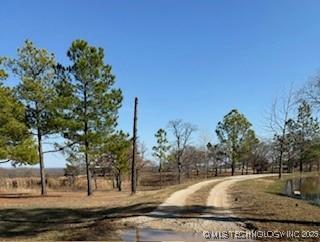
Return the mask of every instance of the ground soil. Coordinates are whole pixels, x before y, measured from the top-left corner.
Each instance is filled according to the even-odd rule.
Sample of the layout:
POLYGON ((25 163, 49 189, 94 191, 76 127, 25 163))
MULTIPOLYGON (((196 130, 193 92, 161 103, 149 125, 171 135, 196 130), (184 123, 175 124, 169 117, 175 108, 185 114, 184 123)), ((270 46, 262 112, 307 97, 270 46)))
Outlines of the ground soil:
POLYGON ((278 194, 278 190, 281 184, 276 178, 263 175, 250 175, 246 176, 219 177, 202 181, 191 181, 184 184, 167 187, 160 190, 142 191, 133 196, 127 191, 122 192, 112 191, 96 191, 93 196, 89 197, 83 192, 52 192, 46 197, 39 196, 37 192, 25 193, 0 193, 0 240, 120 240, 122 233, 130 228, 150 228, 185 232, 200 233, 204 231, 224 231, 228 230, 247 231, 252 229, 267 230, 319 230, 320 218, 320 208, 301 200, 292 199, 278 194))
MULTIPOLYGON (((283 184, 286 179, 296 176, 294 175, 290 175, 280 180, 276 177, 257 179, 253 181, 244 181, 236 184, 229 190, 232 212, 241 218, 243 222, 248 227, 255 230, 268 231, 304 231, 310 237, 302 238, 298 238, 294 241, 299 241, 303 240, 310 241, 319 241, 320 237, 320 207, 299 199, 292 198, 284 196, 280 193, 283 184), (311 231, 317 231, 319 234, 317 238, 313 237, 311 231)), ((283 238, 285 241, 287 238, 283 238)))

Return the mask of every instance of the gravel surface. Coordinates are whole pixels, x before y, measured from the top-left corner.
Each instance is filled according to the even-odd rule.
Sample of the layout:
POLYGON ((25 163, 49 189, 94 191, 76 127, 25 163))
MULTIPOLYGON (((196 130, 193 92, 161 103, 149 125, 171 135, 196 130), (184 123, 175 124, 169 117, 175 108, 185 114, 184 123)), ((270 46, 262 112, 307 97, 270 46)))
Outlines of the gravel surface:
POLYGON ((153 211, 142 216, 128 218, 124 218, 121 222, 137 227, 144 227, 160 229, 168 229, 176 231, 180 231, 197 233, 201 233, 204 231, 235 231, 246 230, 245 225, 229 210, 231 202, 228 193, 228 189, 236 182, 268 176, 272 176, 274 174, 265 174, 261 175, 247 175, 219 178, 205 181, 197 183, 179 191, 175 192, 153 211), (187 198, 197 191, 206 186, 210 185, 210 183, 215 183, 215 184, 208 195, 207 203, 202 206, 206 206, 205 211, 199 211, 199 214, 189 214, 184 212, 184 210, 187 198))

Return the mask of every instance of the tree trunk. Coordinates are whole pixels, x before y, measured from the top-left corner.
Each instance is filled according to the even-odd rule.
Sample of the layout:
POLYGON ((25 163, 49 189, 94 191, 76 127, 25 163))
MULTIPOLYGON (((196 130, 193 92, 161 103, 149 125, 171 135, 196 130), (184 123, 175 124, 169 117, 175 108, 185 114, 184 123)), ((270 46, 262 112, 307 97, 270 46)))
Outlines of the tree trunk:
POLYGON ((281 140, 280 150, 279 159, 279 179, 281 179, 282 175, 282 163, 283 149, 283 144, 281 140))
POLYGON ((241 175, 244 175, 245 164, 243 160, 242 164, 241 175))
POLYGON ((231 168, 231 176, 234 176, 235 170, 236 160, 235 162, 236 158, 235 159, 236 155, 236 152, 235 154, 236 149, 234 145, 232 147, 232 151, 231 155, 232 159, 231 168))
POLYGON ((162 162, 160 159, 159 164, 159 171, 158 169, 159 173, 160 185, 160 190, 162 187, 162 162))
POLYGON ((122 191, 122 180, 121 173, 119 173, 118 176, 118 191, 122 191))
POLYGON ((236 161, 232 160, 231 169, 231 176, 234 176, 235 168, 235 162, 236 161))
MULTIPOLYGON (((88 152, 89 148, 88 147, 89 145, 86 139, 85 144, 85 159, 86 169, 87 185, 87 194, 88 196, 92 195, 92 176, 90 168, 90 160, 89 162, 88 152)), ((85 136, 87 133, 87 123, 85 123, 85 136)))
MULTIPOLYGON (((279 158, 279 175, 278 176, 280 180, 282 176, 282 154, 281 154, 279 158)), ((279 152, 281 153, 283 152, 279 152)))
POLYGON ((249 167, 248 160, 246 163, 246 175, 248 175, 248 171, 249 167))
POLYGON ((181 165, 179 161, 178 168, 178 184, 181 184, 181 165))
MULTIPOLYGON (((88 196, 92 195, 92 176, 91 174, 89 161, 88 156, 87 148, 86 148, 85 157, 86 168, 87 182, 87 194, 88 196)), ((85 146, 87 147, 87 145, 85 146)))
POLYGON ((95 189, 96 191, 98 188, 97 179, 96 175, 94 175, 95 189))
POLYGON ((40 130, 39 128, 37 132, 38 144, 38 151, 39 159, 40 169, 41 187, 41 195, 47 195, 46 184, 46 180, 44 164, 42 148, 42 135, 40 130))
POLYGON ((85 118, 84 123, 84 135, 85 139, 84 143, 85 147, 85 160, 86 166, 87 184, 87 194, 88 196, 92 195, 92 178, 90 168, 90 163, 88 155, 89 151, 89 144, 87 134, 88 136, 88 130, 87 111, 87 87, 85 83, 83 91, 84 97, 84 114, 85 118))
POLYGON ((116 184, 116 188, 119 189, 119 175, 117 174, 115 178, 116 184))
POLYGON ((139 184, 138 185, 139 181, 139 169, 136 169, 136 188, 137 188, 139 184))

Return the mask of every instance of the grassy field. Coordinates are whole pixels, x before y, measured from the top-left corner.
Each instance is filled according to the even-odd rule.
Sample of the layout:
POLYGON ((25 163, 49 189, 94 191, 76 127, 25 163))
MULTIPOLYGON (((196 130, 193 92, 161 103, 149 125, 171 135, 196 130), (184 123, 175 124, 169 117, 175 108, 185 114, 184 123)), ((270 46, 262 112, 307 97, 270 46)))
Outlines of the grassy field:
POLYGON ((116 222, 118 218, 132 216, 137 216, 153 210, 167 197, 173 192, 186 187, 196 181, 190 181, 183 184, 171 186, 160 190, 146 191, 141 191, 132 197, 128 191, 122 192, 113 191, 103 192, 95 192, 93 196, 87 197, 84 192, 51 192, 49 196, 45 197, 41 197, 36 193, 0 193, 0 240, 104 240, 119 239, 115 231, 123 226, 116 222))
MULTIPOLYGON (((260 230, 269 231, 320 231, 320 206, 312 205, 305 201, 280 195, 286 180, 300 175, 296 174, 291 175, 287 175, 280 180, 276 177, 258 179, 254 181, 248 181, 240 182, 231 188, 231 198, 233 202, 233 206, 232 209, 234 213, 240 216, 249 228, 260 230)), ((315 175, 310 173, 303 176, 315 175)), ((307 239, 311 241, 313 239, 307 239)), ((318 241, 315 238, 314 241, 318 241)))

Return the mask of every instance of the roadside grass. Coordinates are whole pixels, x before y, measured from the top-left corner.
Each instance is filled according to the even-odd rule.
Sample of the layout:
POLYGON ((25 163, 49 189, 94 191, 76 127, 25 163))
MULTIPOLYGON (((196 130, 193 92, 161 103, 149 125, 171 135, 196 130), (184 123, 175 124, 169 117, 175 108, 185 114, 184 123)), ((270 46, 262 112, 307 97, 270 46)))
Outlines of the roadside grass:
POLYGON ((144 191, 140 191, 135 195, 131 196, 129 192, 119 192, 115 191, 101 192, 96 192, 92 197, 87 197, 85 193, 75 192, 52 192, 49 196, 41 197, 35 193, 28 194, 0 193, 0 240, 21 240, 25 241, 30 240, 91 240, 119 240, 116 230, 120 229, 126 226, 117 222, 119 218, 143 215, 145 213, 152 211, 172 193, 176 191, 185 188, 196 181, 188 181, 187 183, 171 186, 160 190, 144 191))
MULTIPOLYGON (((311 204, 305 201, 280 195, 286 180, 295 177, 300 176, 300 174, 289 174, 291 175, 286 175, 280 180, 276 177, 263 178, 252 181, 245 181, 235 184, 230 190, 231 194, 232 208, 233 213, 240 216, 249 229, 264 231, 308 231, 310 232, 303 232, 310 236, 314 235, 310 231, 317 231, 317 233, 320 233, 320 207, 311 204)), ((310 241, 318 241, 319 237, 315 238, 306 238, 310 241)), ((316 173, 307 173, 302 176, 310 176, 316 173)), ((296 240, 301 241, 301 238, 296 240)))
POLYGON ((193 194, 194 195, 188 197, 186 203, 189 206, 205 206, 207 202, 207 199, 209 195, 210 191, 218 182, 217 180, 217 182, 213 182, 208 185, 207 185, 203 187, 199 190, 193 194))

